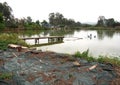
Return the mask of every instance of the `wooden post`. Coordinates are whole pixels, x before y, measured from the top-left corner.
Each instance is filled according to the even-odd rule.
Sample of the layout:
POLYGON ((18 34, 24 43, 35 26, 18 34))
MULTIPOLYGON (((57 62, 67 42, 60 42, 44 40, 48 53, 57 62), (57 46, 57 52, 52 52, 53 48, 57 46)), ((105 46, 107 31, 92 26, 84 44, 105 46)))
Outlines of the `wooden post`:
POLYGON ((39 45, 39 38, 37 38, 38 42, 39 45))
POLYGON ((50 43, 50 38, 48 38, 48 43, 50 43))
POLYGON ((37 43, 37 39, 35 37, 35 46, 37 43))

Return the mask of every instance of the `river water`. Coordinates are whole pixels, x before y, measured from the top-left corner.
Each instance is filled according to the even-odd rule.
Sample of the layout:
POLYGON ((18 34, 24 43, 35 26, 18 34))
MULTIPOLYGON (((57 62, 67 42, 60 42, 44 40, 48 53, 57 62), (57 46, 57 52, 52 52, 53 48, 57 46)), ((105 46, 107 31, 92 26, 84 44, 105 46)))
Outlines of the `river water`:
MULTIPOLYGON (((89 50, 89 55, 95 56, 96 57, 100 55, 104 56, 119 57, 120 57, 120 45, 119 47, 120 41, 120 31, 106 30, 77 30, 73 31, 69 30, 65 31, 56 31, 52 30, 54 31, 46 31, 39 33, 41 34, 36 34, 29 37, 47 36, 64 36, 65 38, 64 37, 64 42, 59 44, 55 44, 46 46, 37 47, 38 51, 40 49, 44 51, 52 51, 60 53, 64 53, 73 54, 78 51, 82 52, 87 50, 88 48, 89 50)), ((26 42, 30 44, 34 44, 34 40, 30 40, 26 41, 26 42)), ((44 39, 39 41, 42 43, 48 42, 47 41, 47 39, 44 39)))

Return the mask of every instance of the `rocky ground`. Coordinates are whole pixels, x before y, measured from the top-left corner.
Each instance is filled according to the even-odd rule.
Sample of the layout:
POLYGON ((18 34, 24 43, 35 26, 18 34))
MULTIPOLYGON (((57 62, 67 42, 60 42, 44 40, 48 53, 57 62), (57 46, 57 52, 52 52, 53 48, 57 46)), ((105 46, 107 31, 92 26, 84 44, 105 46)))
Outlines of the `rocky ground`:
POLYGON ((0 85, 120 85, 120 67, 112 65, 113 64, 108 63, 104 64, 96 62, 89 62, 85 60, 77 58, 75 58, 71 55, 51 52, 33 51, 26 51, 18 52, 14 49, 9 49, 6 51, 0 51, 0 76, 2 75, 0 78, 0 85), (3 75, 1 74, 5 74, 6 73, 10 73, 6 75, 3 75), (8 75, 12 75, 11 77, 8 75))

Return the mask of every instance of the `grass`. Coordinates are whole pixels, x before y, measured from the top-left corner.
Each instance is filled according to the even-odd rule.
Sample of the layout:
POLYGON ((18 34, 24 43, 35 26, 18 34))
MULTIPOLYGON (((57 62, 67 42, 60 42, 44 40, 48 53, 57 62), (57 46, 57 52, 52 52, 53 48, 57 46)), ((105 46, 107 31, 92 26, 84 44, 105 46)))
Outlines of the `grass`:
POLYGON ((89 55, 89 49, 87 49, 87 51, 82 52, 82 53, 78 51, 74 54, 75 57, 85 59, 90 62, 95 61, 96 61, 96 59, 90 56, 89 55))
POLYGON ((2 80, 7 79, 11 79, 12 78, 12 74, 10 73, 1 73, 0 75, 0 79, 4 79, 2 80))
POLYGON ((110 63, 116 65, 120 65, 120 58, 116 57, 112 58, 108 57, 100 56, 99 57, 97 60, 98 62, 105 63, 110 63))
POLYGON ((106 63, 110 63, 114 65, 119 66, 120 64, 120 58, 116 57, 112 58, 104 56, 100 56, 97 58, 92 57, 94 56, 90 56, 88 55, 89 51, 89 48, 88 50, 81 53, 82 52, 77 51, 74 55, 75 57, 87 60, 89 62, 93 62, 106 63))
POLYGON ((5 50, 7 49, 8 44, 16 44, 26 46, 28 46, 23 40, 19 39, 18 35, 16 34, 12 34, 2 33, 4 34, 0 34, 0 49, 5 50))

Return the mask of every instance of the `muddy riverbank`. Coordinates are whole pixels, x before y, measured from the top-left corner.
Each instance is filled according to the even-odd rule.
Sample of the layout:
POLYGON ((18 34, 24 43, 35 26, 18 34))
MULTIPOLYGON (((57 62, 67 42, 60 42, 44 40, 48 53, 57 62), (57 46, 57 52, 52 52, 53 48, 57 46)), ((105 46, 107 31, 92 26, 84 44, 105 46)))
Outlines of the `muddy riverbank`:
POLYGON ((89 62, 85 60, 79 58, 75 58, 73 55, 63 54, 51 52, 45 52, 33 50, 31 51, 23 51, 19 52, 14 49, 8 49, 5 51, 0 51, 0 76, 2 76, 0 80, 0 85, 3 84, 1 85, 119 85, 120 83, 120 68, 109 63, 103 64, 104 63, 93 62, 89 62), (3 75, 1 75, 6 73, 8 73, 12 76, 10 78, 9 75, 3 75))

